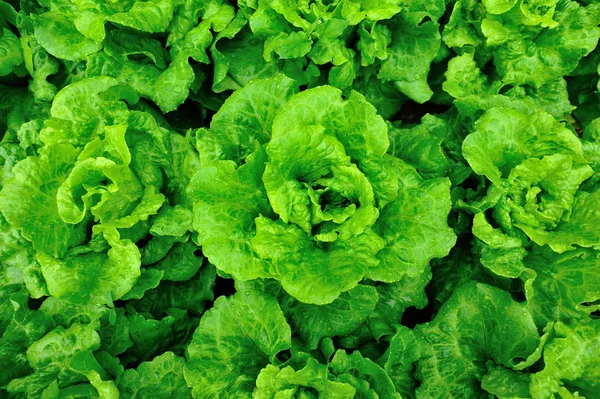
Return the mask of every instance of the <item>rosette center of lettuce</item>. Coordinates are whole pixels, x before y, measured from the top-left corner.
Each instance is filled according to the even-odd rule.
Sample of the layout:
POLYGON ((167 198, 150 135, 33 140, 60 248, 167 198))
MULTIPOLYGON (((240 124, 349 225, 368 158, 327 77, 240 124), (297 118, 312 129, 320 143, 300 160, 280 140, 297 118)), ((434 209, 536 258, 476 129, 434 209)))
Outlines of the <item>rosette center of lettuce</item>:
POLYGON ((547 230, 555 228, 562 219, 568 215, 575 199, 575 195, 581 183, 591 176, 592 170, 588 165, 574 163, 572 155, 554 154, 540 159, 528 159, 513 169, 509 177, 508 203, 512 209, 512 217, 517 226, 527 226, 547 230))
POLYGON ((291 132, 277 132, 267 147, 267 153, 269 157, 263 178, 269 200, 274 210, 285 223, 294 223, 307 233, 311 233, 316 241, 332 242, 338 239, 348 239, 362 233, 375 222, 379 213, 375 205, 375 197, 373 188, 366 176, 346 153, 344 146, 335 136, 328 134, 323 126, 319 125, 302 126, 291 132))

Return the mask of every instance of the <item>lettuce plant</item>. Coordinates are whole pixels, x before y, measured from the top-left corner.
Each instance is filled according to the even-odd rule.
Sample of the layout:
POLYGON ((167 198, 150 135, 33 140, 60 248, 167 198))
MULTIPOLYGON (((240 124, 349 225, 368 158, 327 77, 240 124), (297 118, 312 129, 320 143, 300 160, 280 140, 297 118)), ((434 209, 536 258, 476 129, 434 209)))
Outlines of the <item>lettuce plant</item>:
POLYGON ((256 80, 234 94, 213 117, 210 129, 197 131, 197 148, 203 161, 201 171, 194 176, 188 188, 189 196, 194 198, 194 226, 205 254, 218 269, 238 279, 275 278, 290 295, 306 303, 328 304, 366 277, 374 281, 396 282, 406 275, 413 276, 420 274, 432 258, 447 255, 456 238, 446 221, 450 208, 449 181, 442 179, 423 182, 414 169, 399 159, 386 154, 389 143, 386 123, 362 95, 354 91, 345 101, 340 90, 330 87, 318 87, 298 93, 293 81, 283 76, 270 80, 256 80), (404 216, 421 210, 427 221, 404 216))
POLYGON ((20 399, 139 398, 266 399, 360 398, 369 399, 434 399, 457 398, 543 399, 598 398, 600 390, 600 107, 598 96, 600 5, 596 0, 110 0, 0 0, 0 397, 20 399))

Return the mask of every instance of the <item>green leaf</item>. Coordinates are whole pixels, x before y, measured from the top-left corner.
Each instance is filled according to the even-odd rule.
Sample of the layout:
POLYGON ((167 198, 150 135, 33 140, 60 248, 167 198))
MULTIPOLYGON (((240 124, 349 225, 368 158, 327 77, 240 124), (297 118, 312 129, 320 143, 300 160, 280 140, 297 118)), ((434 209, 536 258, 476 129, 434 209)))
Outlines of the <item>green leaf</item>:
POLYGON ((446 80, 443 84, 443 89, 454 98, 459 98, 473 95, 484 96, 493 92, 488 81, 486 76, 482 73, 474 58, 474 54, 464 53, 465 54, 452 58, 448 64, 448 69, 445 74, 446 80))
POLYGON ((204 166, 193 178, 188 189, 189 195, 195 199, 193 227, 198 233, 198 238, 204 254, 217 268, 242 280, 252 279, 266 275, 266 264, 256 254, 249 241, 255 236, 254 220, 258 215, 271 213, 267 198, 259 180, 264 170, 265 155, 263 150, 258 151, 246 159, 246 163, 237 169, 234 161, 221 161, 204 166))
POLYGON ((393 81, 398 89, 404 94, 418 103, 423 103, 431 98, 433 93, 428 84, 427 79, 431 65, 440 48, 441 40, 438 23, 429 20, 417 26, 412 26, 400 18, 397 29, 393 29, 395 38, 388 50, 390 56, 382 64, 378 77, 384 81, 393 81))
POLYGON ((584 184, 584 191, 593 191, 593 187, 600 181, 600 131, 599 132, 600 124, 600 119, 595 119, 587 126, 583 132, 582 150, 584 156, 590 163, 590 165, 594 172, 594 173, 584 184))
POLYGON ((402 397, 396 391, 391 379, 381 367, 369 359, 361 356, 360 352, 356 351, 349 355, 345 352, 339 349, 335 354, 330 364, 331 371, 337 375, 337 379, 355 387, 360 393, 366 397, 383 397, 393 399, 399 399, 402 397))
POLYGON ((379 115, 386 119, 388 119, 397 113, 402 105, 408 100, 393 84, 393 82, 383 82, 372 74, 363 74, 362 76, 358 76, 353 85, 353 89, 364 95, 368 102, 375 106, 379 115))
POLYGON ((375 197, 387 202, 396 197, 395 176, 386 166, 383 157, 389 145, 389 140, 385 123, 381 117, 377 115, 376 110, 363 96, 356 92, 352 92, 346 101, 342 98, 340 90, 332 87, 324 86, 305 91, 294 96, 290 99, 277 115, 273 123, 273 140, 283 141, 290 132, 297 134, 307 126, 314 130, 316 124, 324 128, 327 135, 335 137, 343 146, 347 155, 351 158, 352 162, 361 165, 359 169, 363 171, 373 187, 375 197))
POLYGON ((168 314, 169 309, 176 308, 188 311, 192 316, 200 316, 204 311, 210 302, 214 300, 214 289, 216 273, 214 267, 210 266, 201 268, 199 272, 190 279, 182 282, 161 281, 159 286, 153 289, 144 292, 144 296, 135 303, 135 307, 140 311, 148 312, 157 317, 161 317, 168 314))
POLYGON ((366 66, 374 64, 376 59, 385 60, 388 56, 388 51, 387 49, 392 40, 390 28, 382 24, 368 24, 363 22, 358 26, 359 41, 357 45, 358 50, 361 52, 361 65, 366 66))
POLYGON ((531 396, 529 386, 531 377, 529 374, 519 372, 500 366, 496 366, 483 377, 481 386, 487 392, 498 397, 511 397, 522 398, 531 396))
POLYGON ((5 76, 11 73, 17 67, 23 63, 23 52, 21 48, 21 43, 18 37, 8 29, 3 28, 0 38, 0 76, 5 76))
POLYGON ((118 356, 134 345, 130 338, 130 325, 129 321, 125 315, 125 311, 123 308, 114 309, 114 320, 108 320, 97 330, 100 337, 101 345, 101 349, 113 356, 118 356))
POLYGON ((129 85, 142 97, 150 99, 156 103, 164 112, 169 112, 174 110, 182 104, 188 96, 190 88, 195 78, 193 70, 188 62, 187 57, 176 57, 164 71, 155 65, 140 63, 133 61, 120 61, 104 53, 96 53, 87 57, 87 75, 92 77, 109 76, 121 83, 129 85))
POLYGON ((558 322, 554 324, 554 337, 549 340, 545 347, 543 358, 545 366, 543 370, 532 375, 530 386, 532 398, 536 399, 550 397, 556 393, 563 397, 578 396, 576 393, 584 397, 593 396, 600 386, 598 382, 600 375, 600 369, 596 361, 600 345, 600 325, 596 320, 591 322, 574 325, 565 324, 558 322))
POLYGON ((401 327, 401 320, 405 310, 412 306, 418 309, 423 309, 428 303, 428 298, 425 292, 425 288, 431 280, 431 270, 426 268, 423 273, 415 278, 406 276, 397 282, 388 284, 384 283, 380 283, 375 286, 379 298, 374 311, 369 316, 367 321, 369 329, 374 338, 379 340, 384 336, 389 336, 395 334, 401 327))
POLYGON ((416 376, 421 382, 421 386, 416 389, 417 397, 443 398, 450 396, 460 396, 471 397, 483 394, 478 380, 486 373, 484 362, 490 359, 499 364, 512 369, 535 352, 540 339, 531 315, 524 306, 512 300, 510 294, 497 288, 483 284, 469 283, 456 290, 452 296, 442 307, 432 322, 419 326, 415 329, 431 347, 417 364, 416 376))
POLYGON ((471 22, 471 13, 474 2, 468 0, 466 1, 456 1, 448 22, 443 29, 442 35, 442 39, 448 47, 453 47, 462 48, 466 46, 478 46, 481 42, 476 29, 471 22))
POLYGON ((498 186, 502 186, 501 177, 506 178, 513 168, 528 158, 557 154, 577 154, 581 152, 581 144, 577 137, 568 129, 549 115, 538 110, 529 116, 510 108, 490 108, 476 123, 476 130, 465 138, 463 145, 464 156, 476 173, 485 176, 498 186))
POLYGON ((174 394, 178 398, 192 398, 183 376, 183 370, 185 363, 184 359, 170 352, 166 352, 156 357, 150 362, 144 362, 139 365, 136 370, 130 369, 126 370, 121 376, 118 387, 122 398, 140 399, 145 398, 171 398, 174 394))
POLYGON ((528 235, 537 230, 550 230, 564 219, 568 219, 578 189, 582 182, 592 175, 592 169, 587 165, 575 165, 570 156, 557 154, 544 157, 540 160, 533 158, 525 160, 511 171, 508 181, 510 185, 508 192, 510 198, 511 216, 515 225, 525 231, 528 235))
POLYGON ((484 213, 477 213, 473 220, 473 234, 484 243, 481 249, 481 263, 495 274, 503 277, 518 278, 525 269, 523 258, 528 254, 524 247, 521 239, 504 234, 500 229, 494 229, 490 223, 485 218, 484 213))
POLYGON ((341 8, 341 13, 344 19, 348 20, 351 25, 355 25, 365 19, 372 21, 384 20, 389 19, 400 12, 402 2, 398 0, 385 0, 381 1, 363 0, 354 0, 345 2, 341 8))
MULTIPOLYGON (((272 44, 270 44, 279 57, 279 59, 286 59, 302 57, 309 53, 312 47, 312 42, 304 32, 291 32, 288 36, 282 37, 272 44)), ((269 47, 269 44, 265 45, 269 47)))
POLYGON ((275 299, 252 291, 235 293, 231 298, 222 297, 217 300, 213 308, 205 313, 188 348, 188 361, 184 370, 185 379, 192 390, 193 398, 229 398, 233 396, 241 398, 250 398, 257 378, 261 369, 276 360, 275 356, 281 351, 289 349, 291 345, 291 331, 275 299))
POLYGON ((50 293, 57 298, 62 298, 77 304, 96 303, 101 304, 106 303, 106 296, 109 295, 114 300, 118 299, 131 290, 140 275, 140 254, 135 244, 128 240, 121 240, 116 229, 110 227, 98 226, 94 229, 97 233, 102 233, 111 247, 106 253, 98 253, 86 248, 80 248, 74 250, 61 260, 38 252, 38 259, 50 293))
POLYGON ((268 365, 259 373, 256 383, 256 387, 252 394, 252 398, 259 399, 273 399, 281 397, 295 397, 292 395, 310 395, 316 391, 318 395, 325 397, 331 397, 343 399, 348 398, 353 398, 356 392, 352 385, 341 382, 330 381, 326 365, 319 364, 316 360, 309 358, 306 365, 300 370, 296 371, 290 366, 281 369, 273 365, 268 365))
POLYGON ((396 390, 402 397, 413 398, 415 391, 419 384, 414 374, 415 370, 415 365, 417 361, 427 356, 430 350, 427 342, 418 334, 403 326, 398 326, 398 331, 393 337, 390 342, 389 352, 384 367, 395 386, 396 390))
POLYGON ((288 99, 298 91, 294 81, 282 75, 278 75, 272 78, 254 80, 240 90, 234 92, 212 118, 209 131, 197 131, 197 148, 203 161, 222 159, 229 159, 238 163, 250 153, 254 151, 254 143, 266 144, 270 139, 273 133, 272 128, 275 117, 288 99))
POLYGON ((515 6, 518 2, 518 0, 483 0, 482 2, 486 9, 490 14, 502 14, 507 12, 515 6))
POLYGON ((285 313, 290 315, 291 325, 305 341, 308 349, 316 349, 323 338, 328 337, 344 336, 356 330, 367 318, 373 311, 379 299, 375 288, 363 285, 359 285, 349 291, 341 294, 337 299, 330 304, 319 306, 306 304, 292 300, 287 302, 283 307, 285 313))
POLYGON ((420 25, 427 16, 432 21, 437 22, 444 13, 444 2, 440 0, 435 0, 425 3, 418 0, 405 0, 403 3, 402 13, 410 24, 415 25, 420 25))
POLYGON ((130 338, 134 345, 125 353, 120 356, 121 363, 125 365, 142 361, 149 361, 168 350, 179 351, 183 350, 181 343, 188 341, 197 325, 198 320, 192 317, 186 311, 178 309, 169 309, 166 315, 160 318, 154 319, 149 314, 130 314, 127 316, 129 323, 130 338))
POLYGON ((600 298, 597 275, 598 271, 598 256, 594 251, 583 249, 572 250, 559 255, 547 249, 543 251, 536 251, 525 258, 525 264, 529 269, 522 277, 528 305, 538 326, 543 327, 548 323, 556 320, 566 322, 585 319, 598 308, 596 302, 600 298))
POLYGON ((579 191, 575 197, 572 209, 569 218, 561 221, 553 230, 547 231, 534 230, 526 226, 519 226, 529 237, 539 245, 549 245, 555 252, 562 253, 571 249, 576 245, 583 247, 598 249, 600 248, 600 235, 595 227, 599 217, 597 210, 600 199, 600 190, 593 193, 579 191))
POLYGON ((79 32, 70 16, 62 12, 55 11, 32 16, 35 38, 49 53, 57 58, 74 61, 79 61, 84 59, 85 57, 102 49, 102 43, 94 40, 86 36, 79 32))
MULTIPOLYGON (((496 16, 489 16, 482 21, 481 30, 488 40, 488 45, 492 47, 495 65, 504 83, 509 84, 529 84, 538 87, 562 77, 575 69, 580 59, 594 49, 600 36, 600 30, 597 26, 600 19, 600 13, 596 3, 585 7, 574 1, 561 1, 557 3, 554 18, 559 24, 553 28, 527 27, 514 22, 509 13, 506 17, 496 16)), ((548 11, 554 8, 545 7, 538 9, 548 11)), ((535 11, 534 18, 540 18, 535 11)), ((522 5, 521 9, 528 9, 522 5)))
POLYGON ((122 29, 109 30, 104 46, 104 51, 117 60, 123 63, 127 62, 131 56, 135 56, 142 55, 146 57, 160 69, 166 69, 168 55, 161 42, 148 36, 130 30, 122 29))
POLYGON ((164 271, 164 280, 177 281, 186 281, 193 277, 198 271, 202 264, 203 257, 196 254, 199 249, 192 241, 175 243, 165 258, 164 258, 152 267, 155 269, 164 271))
POLYGON ((446 176, 450 167, 450 163, 442 146, 444 140, 447 133, 448 126, 444 120, 438 117, 429 114, 425 114, 418 125, 399 129, 393 128, 390 129, 390 138, 391 144, 388 153, 397 157, 405 161, 414 167, 421 176, 427 179, 433 178, 437 178, 446 176))
MULTIPOLYGON (((123 210, 130 209, 135 202, 140 199, 142 187, 130 168, 123 165, 119 165, 112 161, 103 157, 85 159, 74 167, 69 176, 59 188, 57 193, 58 211, 62 219, 69 223, 75 224, 80 222, 84 219, 91 204, 97 202, 89 211, 102 222, 111 222, 123 216, 123 210), (107 179, 109 183, 102 185, 107 179), (92 189, 86 191, 86 187, 92 189)), ((165 198, 161 195, 154 194, 153 187, 146 197, 147 204, 143 204, 143 208, 148 208, 150 212, 155 214, 165 198)), ((123 221, 123 227, 130 227, 134 224, 123 221)))
POLYGON ((155 219, 150 231, 153 235, 160 236, 168 236, 181 237, 187 232, 191 230, 192 226, 191 225, 193 217, 193 213, 188 209, 180 205, 176 205, 173 207, 167 206, 163 206, 155 219))
POLYGON ((378 214, 375 204, 373 189, 367 177, 354 165, 346 154, 343 144, 334 136, 326 133, 324 128, 309 128, 275 135, 267 147, 269 162, 267 162, 263 180, 271 206, 284 222, 291 222, 303 229, 306 233, 310 233, 314 226, 319 228, 314 236, 316 240, 329 242, 337 239, 346 240, 362 233, 375 222, 378 214), (343 202, 350 202, 347 206, 343 202))
POLYGON ((143 297, 146 291, 156 288, 159 284, 163 277, 165 273, 164 271, 152 268, 145 268, 141 269, 141 273, 139 277, 129 292, 128 292, 121 298, 124 300, 135 299, 139 299, 143 297))
POLYGON ((0 192, 0 208, 7 221, 16 228, 21 229, 23 236, 30 241, 35 249, 57 257, 63 256, 68 248, 76 243, 82 238, 76 226, 64 222, 59 215, 56 197, 60 184, 66 179, 79 152, 70 145, 59 144, 46 147, 41 151, 40 156, 27 158, 16 165, 13 169, 14 176, 7 181, 0 192))
POLYGON ((355 287, 368 271, 378 263, 375 255, 383 246, 382 239, 369 230, 362 234, 350 239, 335 241, 319 247, 311 236, 294 225, 288 225, 280 221, 276 222, 261 216, 256 219, 256 235, 252 240, 253 247, 262 258, 269 259, 276 267, 270 270, 271 275, 280 281, 286 291, 301 302, 320 305, 331 303, 342 293, 355 287))
POLYGON ((110 16, 108 20, 119 25, 130 27, 145 32, 162 32, 166 30, 173 16, 174 0, 150 0, 148 1, 136 1, 130 9, 126 12, 117 13, 110 16))
POLYGON ((0 308, 2 312, 0 318, 0 330, 2 334, 0 341, 0 364, 5 370, 0 377, 0 384, 5 387, 11 380, 26 376, 32 372, 26 356, 26 351, 32 344, 40 339, 55 326, 51 318, 40 312, 28 309, 27 304, 27 296, 20 284, 7 284, 3 282, 0 288, 0 308))
POLYGON ((39 298, 48 295, 46 285, 40 270, 40 266, 35 257, 35 252, 31 244, 24 239, 20 232, 9 224, 4 217, 0 215, 0 239, 4 243, 4 247, 0 251, 0 261, 4 266, 4 275, 3 282, 7 285, 15 283, 24 283, 29 293, 32 298, 39 298))
POLYGON ((450 181, 446 179, 423 180, 413 168, 396 158, 389 157, 389 161, 398 175, 400 188, 399 197, 383 208, 373 230, 385 241, 384 248, 376 255, 380 262, 377 266, 370 269, 367 276, 375 281, 393 282, 398 281, 405 276, 415 277, 421 275, 428 262, 433 258, 446 256, 457 240, 453 230, 447 225, 447 218, 451 208, 450 193, 450 181))
POLYGON ((33 369, 33 373, 25 377, 12 380, 8 386, 8 391, 15 393, 22 392, 34 397, 40 397, 43 390, 60 376, 62 383, 68 385, 68 381, 77 381, 77 376, 81 381, 81 376, 93 371, 101 371, 104 375, 104 371, 95 360, 91 352, 100 346, 100 339, 93 326, 75 323, 68 328, 57 327, 35 342, 27 350, 27 357, 29 364, 33 369))
POLYGON ((549 82, 538 88, 528 86, 512 88, 506 94, 527 102, 532 100, 542 109, 556 118, 560 120, 568 119, 569 116, 575 108, 570 101, 567 87, 567 83, 563 78, 558 80, 549 82))
POLYGON ((25 65, 32 78, 28 89, 33 92, 35 100, 42 101, 51 101, 56 94, 57 90, 56 86, 47 81, 50 75, 56 74, 59 70, 59 64, 37 41, 33 35, 27 35, 22 37, 21 42, 23 49, 23 54, 25 65))
POLYGON ((273 61, 266 61, 263 56, 265 39, 259 36, 251 34, 249 29, 243 29, 248 20, 239 13, 229 26, 217 35, 211 46, 211 53, 214 64, 214 75, 212 88, 214 92, 220 93, 226 90, 236 90, 245 86, 252 80, 271 77, 279 73, 278 64, 273 61))
POLYGON ((127 119, 127 107, 124 102, 107 99, 102 94, 119 83, 115 80, 109 77, 104 76, 85 79, 67 86, 58 92, 52 103, 51 111, 51 119, 46 122, 40 134, 41 141, 47 145, 55 143, 70 143, 78 147, 84 147, 101 133, 104 126, 126 123, 127 119), (80 101, 84 97, 87 101, 80 101))
POLYGON ((187 57, 178 57, 172 61, 168 68, 157 77, 155 84, 156 96, 154 97, 157 104, 163 112, 169 112, 174 110, 182 104, 188 96, 189 90, 193 82, 195 77, 192 69, 188 62, 187 57))

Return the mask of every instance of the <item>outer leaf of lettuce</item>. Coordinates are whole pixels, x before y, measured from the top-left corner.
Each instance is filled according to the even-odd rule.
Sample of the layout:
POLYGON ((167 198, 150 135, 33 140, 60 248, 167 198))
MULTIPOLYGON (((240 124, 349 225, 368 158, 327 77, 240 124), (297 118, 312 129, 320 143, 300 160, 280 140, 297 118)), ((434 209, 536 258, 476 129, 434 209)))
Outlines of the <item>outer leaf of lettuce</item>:
POLYGON ((581 150, 581 143, 573 133, 556 121, 548 114, 538 111, 528 116, 515 110, 504 108, 491 108, 476 122, 476 131, 465 138, 463 145, 464 156, 477 174, 485 175, 491 181, 498 186, 502 186, 500 178, 507 177, 510 170, 529 157, 537 157, 556 154, 578 154, 581 150))
POLYGON ((129 369, 122 374, 118 386, 121 396, 125 398, 169 398, 175 395, 182 398, 191 397, 191 395, 183 377, 183 370, 185 363, 184 359, 170 352, 167 352, 155 358, 150 362, 144 362, 138 366, 136 370, 129 369))
POLYGON ((221 297, 215 302, 215 306, 204 315, 187 350, 189 359, 184 370, 185 379, 192 390, 193 398, 250 398, 255 385, 255 381, 261 369, 276 360, 275 356, 281 351, 291 347, 291 334, 290 329, 275 299, 256 292, 248 291, 235 293, 231 298, 221 297))
POLYGON ((590 250, 580 249, 567 252, 559 255, 547 249, 534 252, 525 259, 526 266, 530 269, 521 277, 524 281, 524 289, 528 303, 537 325, 541 327, 552 321, 568 322, 586 319, 598 307, 595 303, 600 297, 600 289, 597 278, 599 261, 597 254, 590 250))
POLYGON ((40 312, 28 309, 27 304, 28 298, 20 284, 10 284, 4 279, 0 288, 0 306, 2 313, 0 320, 0 330, 2 334, 0 341, 0 364, 5 370, 0 379, 0 385, 5 386, 14 379, 26 376, 32 372, 26 354, 27 349, 54 327, 54 322, 50 317, 40 312))
MULTIPOLYGON (((158 318, 167 315, 170 308, 176 308, 187 311, 194 316, 200 316, 204 311, 210 302, 214 300, 214 291, 216 273, 214 267, 202 267, 198 273, 190 279, 183 282, 161 281, 158 287, 144 292, 143 297, 135 302, 135 307, 141 312, 147 312, 158 318)), ((135 290, 140 281, 138 281, 130 293, 135 290)))
POLYGON ((395 38, 389 49, 390 56, 383 63, 378 78, 384 81, 392 81, 401 92, 418 103, 424 103, 432 97, 433 93, 427 82, 430 67, 440 47, 441 39, 438 26, 435 20, 425 22, 420 25, 413 26, 402 18, 397 21, 398 25, 395 38))
POLYGON ((119 84, 115 79, 103 76, 81 80, 66 87, 58 92, 52 103, 51 111, 51 119, 46 122, 40 134, 41 141, 47 145, 55 143, 69 143, 82 148, 102 132, 102 128, 107 125, 114 125, 126 122, 128 111, 125 103, 105 97, 103 93, 119 84), (80 98, 87 98, 83 103, 80 98))
POLYGON ((481 39, 478 37, 477 30, 470 22, 470 13, 475 7, 476 1, 457 1, 454 5, 453 10, 448 22, 444 28, 442 34, 442 39, 448 47, 457 47, 461 48, 465 46, 477 46, 481 43, 481 39))
POLYGON ((477 213, 473 220, 473 234, 485 244, 481 249, 481 263, 495 274, 504 277, 515 278, 519 277, 525 268, 523 258, 527 255, 527 251, 523 246, 523 242, 519 237, 515 237, 505 234, 499 229, 494 229, 491 224, 487 221, 483 213, 477 213))
POLYGON ((42 272, 47 283, 49 292, 54 296, 75 303, 105 303, 107 297, 116 300, 123 296, 132 288, 140 274, 140 254, 135 244, 128 240, 121 240, 116 229, 108 227, 99 226, 97 231, 102 231, 111 248, 105 253, 92 252, 88 249, 75 250, 62 259, 57 259, 42 253, 37 254, 42 272))
POLYGON ((595 394, 599 388, 600 369, 597 363, 597 358, 600 347, 600 336, 599 325, 597 321, 572 325, 558 322, 554 324, 554 337, 547 342, 543 357, 545 366, 543 370, 532 375, 530 386, 532 398, 537 399, 552 397, 555 393, 565 397, 578 393, 585 397, 595 394))
POLYGON ((431 271, 427 267, 419 277, 411 277, 407 276, 397 282, 388 284, 382 283, 375 286, 379 299, 374 310, 369 316, 367 320, 367 324, 373 337, 378 340, 385 336, 390 336, 394 334, 400 329, 402 316, 407 308, 412 307, 419 309, 424 308, 428 302, 428 298, 425 292, 425 288, 429 283, 431 279, 431 271))
POLYGON ((147 2, 136 1, 128 11, 114 14, 109 17, 108 20, 119 25, 130 27, 145 32, 163 32, 168 26, 173 16, 174 0, 151 0, 147 2))
POLYGON ((0 251, 0 262, 3 262, 4 270, 3 285, 9 285, 19 283, 24 283, 31 298, 40 298, 48 295, 48 293, 45 282, 41 273, 40 266, 35 257, 35 251, 32 246, 21 234, 18 230, 14 228, 2 217, 0 217, 0 238, 5 246, 0 251))
MULTIPOLYGON (((404 344, 398 347, 409 353, 410 359, 419 358, 415 375, 422 383, 416 390, 417 398, 441 398, 451 396, 473 396, 482 394, 479 381, 486 374, 485 361, 490 359, 496 364, 513 369, 530 356, 540 356, 536 351, 539 341, 539 336, 531 315, 525 307, 513 301, 509 294, 497 288, 479 283, 471 283, 461 286, 442 307, 432 322, 418 326, 415 330, 416 334, 423 336, 414 338, 418 350, 404 344)), ((403 356, 403 352, 390 354, 390 359, 394 356, 403 356)), ((403 368, 410 367, 408 363, 402 363, 403 368)))
POLYGON ((368 277, 377 281, 393 282, 399 280, 406 275, 414 277, 421 275, 428 262, 433 258, 446 256, 454 245, 456 238, 452 230, 447 225, 447 216, 450 210, 449 181, 444 179, 423 180, 413 168, 396 158, 389 157, 389 162, 398 174, 400 189, 398 198, 383 208, 377 222, 374 227, 374 231, 384 239, 385 245, 382 251, 376 254, 381 263, 369 270, 368 277))
POLYGON ((197 146, 202 161, 222 159, 229 159, 238 163, 250 153, 254 151, 254 143, 266 144, 273 134, 272 127, 275 117, 286 101, 292 95, 297 91, 294 81, 281 74, 271 79, 254 80, 245 86, 244 90, 237 91, 230 96, 212 119, 209 131, 197 131, 197 146))
POLYGON ((16 228, 20 228, 24 237, 31 241, 35 249, 58 257, 63 256, 69 247, 78 242, 81 238, 76 226, 64 222, 59 215, 56 197, 59 186, 67 177, 78 154, 77 150, 70 145, 60 145, 47 146, 41 152, 40 156, 28 158, 22 161, 13 168, 13 177, 6 182, 0 193, 0 208, 7 221, 16 228))
POLYGON ((426 179, 446 176, 450 167, 450 162, 443 149, 442 144, 447 133, 447 125, 445 121, 433 115, 427 114, 421 120, 420 124, 406 128, 394 129, 390 129, 390 136, 391 144, 388 153, 398 157, 416 168, 417 172, 426 179))
POLYGON ((106 373, 93 357, 92 351, 100 346, 100 339, 93 326, 75 323, 67 329, 60 327, 55 328, 30 346, 27 351, 27 359, 34 372, 26 377, 11 381, 8 387, 9 392, 17 393, 22 392, 32 396, 40 396, 47 387, 57 380, 59 387, 70 385, 74 383, 87 381, 86 375, 92 371, 106 373))
POLYGON ((265 153, 260 149, 247 159, 247 163, 237 169, 234 161, 221 161, 203 167, 190 182, 189 193, 197 201, 194 206, 194 228, 199 234, 199 240, 203 247, 203 252, 218 268, 243 280, 266 276, 266 264, 256 254, 250 243, 255 234, 255 218, 262 214, 270 214, 270 208, 264 191, 259 180, 264 168, 265 153))
POLYGON ((130 336, 133 345, 124 353, 120 355, 121 363, 126 366, 131 363, 135 364, 140 361, 150 361, 167 350, 180 351, 184 349, 182 343, 189 342, 194 330, 197 326, 197 319, 191 316, 186 310, 172 308, 167 311, 166 315, 155 318, 148 314, 140 314, 130 310, 126 316, 128 320, 130 336))
POLYGON ((443 89, 454 98, 459 98, 471 95, 476 95, 483 96, 487 94, 492 94, 492 89, 486 76, 482 73, 477 64, 472 53, 465 53, 450 60, 448 64, 448 69, 445 74, 446 80, 443 84, 443 89))
POLYGON ((312 350, 317 348, 321 339, 328 337, 345 336, 358 328, 374 310, 379 298, 376 289, 369 286, 359 285, 349 291, 341 294, 335 301, 327 305, 311 305, 291 300, 282 305, 285 314, 289 314, 291 325, 305 341, 308 349, 312 350))
POLYGON ((340 240, 320 246, 306 233, 296 226, 273 221, 262 216, 256 219, 256 235, 252 240, 252 245, 260 256, 271 260, 273 264, 270 270, 271 275, 278 279, 287 292, 302 302, 321 305, 331 303, 343 292, 354 288, 370 269, 378 264, 375 254, 384 246, 381 238, 369 230, 358 236, 350 239, 340 240))
POLYGON ((482 378, 482 388, 487 392, 502 398, 508 397, 525 398, 530 396, 529 384, 531 377, 529 374, 516 371, 500 366, 496 366, 495 368, 489 367, 490 369, 486 375, 482 378))
POLYGON ((211 46, 211 52, 214 62, 214 74, 212 88, 214 92, 220 93, 226 90, 238 90, 254 79, 267 78, 278 74, 280 70, 276 62, 265 60, 263 56, 265 41, 263 37, 252 34, 248 28, 243 29, 247 23, 247 17, 239 12, 229 26, 217 34, 211 46))
MULTIPOLYGON (((33 16, 34 32, 36 40, 52 55, 58 58, 67 60, 78 61, 83 59, 87 56, 102 49, 102 43, 94 40, 80 33, 70 15, 59 11, 50 12, 33 16)), ((102 26, 97 34, 104 35, 104 27, 102 26)))
POLYGON ((333 373, 337 375, 337 379, 355 387, 358 393, 366 397, 384 397, 392 399, 400 399, 400 394, 397 393, 391 379, 384 370, 384 369, 371 360, 363 357, 360 352, 356 351, 349 355, 345 351, 339 350, 335 354, 331 362, 330 367, 333 373))
POLYGON ((18 37, 7 28, 3 28, 0 38, 0 76, 5 76, 13 72, 14 68, 22 64, 23 62, 23 54, 18 37))
POLYGON ((416 363, 427 355, 429 351, 428 343, 420 335, 415 333, 406 327, 400 326, 390 342, 389 353, 384 366, 386 371, 393 382, 397 392, 407 398, 414 398, 416 389, 419 383, 415 375, 416 363))

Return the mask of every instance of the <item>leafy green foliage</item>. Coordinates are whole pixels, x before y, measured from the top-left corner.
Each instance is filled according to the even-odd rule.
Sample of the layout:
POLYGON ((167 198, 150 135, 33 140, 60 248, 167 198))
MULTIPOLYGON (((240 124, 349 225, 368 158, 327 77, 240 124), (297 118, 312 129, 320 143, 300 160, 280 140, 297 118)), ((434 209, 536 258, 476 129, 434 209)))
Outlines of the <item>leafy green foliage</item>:
POLYGON ((597 398, 600 391, 600 106, 598 93, 600 64, 600 2, 589 0, 43 0, 0 0, 0 398, 29 399, 126 398, 283 399, 351 398, 378 399, 496 398, 503 399, 597 398))

